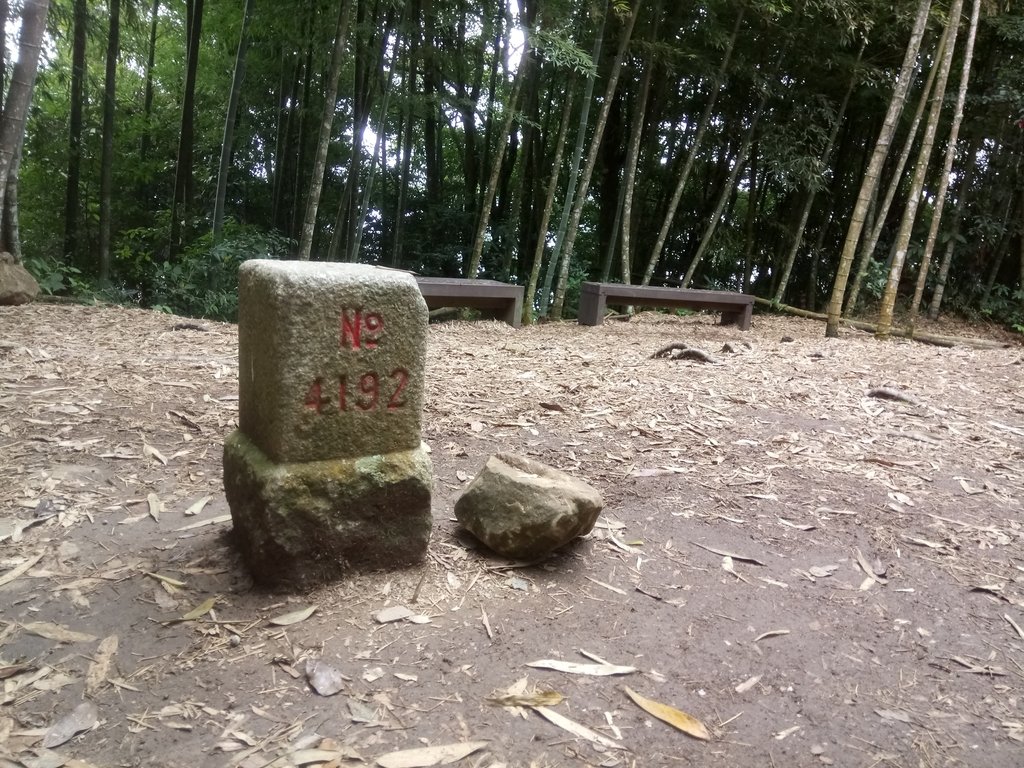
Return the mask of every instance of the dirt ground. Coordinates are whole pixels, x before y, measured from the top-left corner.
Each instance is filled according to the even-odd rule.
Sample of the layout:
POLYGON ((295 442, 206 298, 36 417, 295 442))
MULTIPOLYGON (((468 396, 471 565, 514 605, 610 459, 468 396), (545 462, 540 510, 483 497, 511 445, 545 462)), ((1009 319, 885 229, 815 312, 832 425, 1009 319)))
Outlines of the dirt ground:
POLYGON ((233 548, 221 480, 221 443, 237 418, 236 329, 131 309, 36 304, 0 311, 0 766, 415 766, 452 761, 463 766, 1006 766, 1024 766, 1024 533, 1022 529, 1024 422, 1021 346, 987 350, 877 340, 854 330, 827 341, 819 323, 757 314, 750 332, 716 326, 714 317, 650 314, 592 329, 565 323, 518 329, 491 321, 442 323, 430 327, 425 435, 435 467, 434 530, 428 557, 420 568, 361 575, 305 595, 256 591, 233 548), (607 505, 593 533, 540 564, 512 563, 490 556, 456 528, 451 508, 490 453, 522 453, 583 478, 601 490, 607 505), (625 688, 698 718, 711 739, 694 739, 642 709, 628 697, 625 688), (541 660, 634 667, 623 675, 593 676, 528 665, 541 660), (676 341, 701 349, 716 361, 652 359, 654 351, 676 341), (312 689, 307 669, 334 686, 328 697, 312 689), (388 607, 408 607, 411 617, 380 623, 388 607))

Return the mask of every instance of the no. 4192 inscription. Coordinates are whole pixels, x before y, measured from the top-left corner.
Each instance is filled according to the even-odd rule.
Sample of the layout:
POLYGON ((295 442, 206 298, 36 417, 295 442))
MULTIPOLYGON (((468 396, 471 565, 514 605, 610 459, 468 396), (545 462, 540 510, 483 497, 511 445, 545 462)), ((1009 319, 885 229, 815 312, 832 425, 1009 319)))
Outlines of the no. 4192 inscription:
MULTIPOLYGON (((329 380, 318 376, 308 389, 304 401, 305 407, 320 413, 333 411, 335 403, 337 412, 365 412, 381 410, 393 411, 405 407, 404 393, 409 381, 409 373, 407 369, 399 367, 384 373, 372 370, 356 375, 343 373, 329 380)), ((343 309, 340 316, 340 347, 344 350, 357 351, 377 349, 384 329, 384 319, 380 313, 343 309)))

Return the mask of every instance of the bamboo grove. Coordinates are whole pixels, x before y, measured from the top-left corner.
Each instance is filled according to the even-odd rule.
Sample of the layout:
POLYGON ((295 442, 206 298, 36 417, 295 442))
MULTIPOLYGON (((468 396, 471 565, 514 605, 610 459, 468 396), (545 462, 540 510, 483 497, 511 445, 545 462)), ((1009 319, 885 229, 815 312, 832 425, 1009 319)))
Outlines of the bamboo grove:
MULTIPOLYGON (((830 334, 843 313, 877 315, 883 336, 897 317, 952 311, 989 316, 1024 327, 1024 6, 1019 0, 741 0, 282 0, 52 0, 22 150, 15 153, 4 211, 4 242, 51 292, 96 293, 198 315, 230 317, 238 262, 256 256, 373 263, 434 275, 495 278, 527 285, 529 318, 571 316, 582 279, 744 290, 774 302, 828 312, 830 334)), ((0 10, 9 16, 5 74, 16 65, 18 31, 35 0, 2 0, 0 10)))

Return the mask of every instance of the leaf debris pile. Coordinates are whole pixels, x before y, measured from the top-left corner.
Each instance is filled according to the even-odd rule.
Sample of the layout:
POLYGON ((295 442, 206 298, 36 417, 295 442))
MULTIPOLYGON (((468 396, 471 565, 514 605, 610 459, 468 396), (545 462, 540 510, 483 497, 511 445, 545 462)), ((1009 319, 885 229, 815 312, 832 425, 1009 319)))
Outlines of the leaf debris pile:
POLYGON ((1024 732, 1020 679, 1024 673, 1021 509, 1024 396, 1018 389, 1020 350, 945 349, 859 336, 824 341, 818 324, 758 315, 749 334, 715 326, 711 318, 652 314, 595 328, 556 324, 515 330, 494 322, 436 324, 429 335, 426 428, 436 472, 435 529, 426 563, 404 572, 365 575, 300 596, 255 592, 227 537, 231 522, 220 485, 220 444, 238 418, 235 329, 212 322, 185 341, 167 315, 125 309, 35 306, 0 314, 0 761, 16 765, 111 765, 137 755, 148 765, 547 765, 778 764, 1017 765, 1024 732), (606 495, 606 514, 587 538, 541 564, 495 561, 454 527, 451 506, 488 454, 519 452, 587 479, 606 495), (680 338, 726 353, 715 365, 680 365, 648 355, 680 338))

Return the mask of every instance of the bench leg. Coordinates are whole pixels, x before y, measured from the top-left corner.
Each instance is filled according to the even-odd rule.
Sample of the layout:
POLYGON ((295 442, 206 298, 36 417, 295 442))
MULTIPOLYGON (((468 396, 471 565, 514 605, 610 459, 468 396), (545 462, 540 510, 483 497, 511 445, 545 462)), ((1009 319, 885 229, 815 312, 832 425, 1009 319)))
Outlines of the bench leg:
POLYGON ((751 303, 746 305, 738 324, 740 330, 746 331, 750 329, 752 320, 753 303, 751 303))
POLYGON ((721 325, 737 325, 738 329, 746 331, 750 329, 752 318, 752 304, 745 304, 742 309, 731 311, 723 311, 721 318, 721 325))
POLYGON ((522 311, 523 299, 521 294, 508 302, 506 308, 502 314, 502 319, 506 322, 514 327, 520 327, 522 318, 522 311))
POLYGON ((602 293, 595 293, 582 291, 580 297, 580 304, 578 318, 578 323, 582 325, 592 326, 601 325, 603 321, 606 307, 606 296, 602 293))

